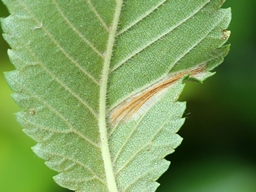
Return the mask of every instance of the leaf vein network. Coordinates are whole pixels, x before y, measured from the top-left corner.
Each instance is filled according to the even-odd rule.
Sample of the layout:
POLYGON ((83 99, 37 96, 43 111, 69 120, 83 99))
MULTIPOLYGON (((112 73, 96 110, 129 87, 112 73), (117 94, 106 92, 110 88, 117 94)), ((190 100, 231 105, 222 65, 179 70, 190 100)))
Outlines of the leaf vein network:
POLYGON ((32 49, 26 44, 25 43, 22 39, 18 39, 22 42, 22 45, 26 46, 27 50, 30 52, 33 57, 37 62, 39 66, 41 66, 46 73, 50 76, 51 76, 53 80, 54 80, 62 87, 66 90, 74 97, 84 106, 85 106, 96 119, 98 118, 98 116, 92 107, 80 97, 74 92, 64 83, 55 76, 46 66, 36 55, 32 49))
MULTIPOLYGON (((97 85, 99 86, 99 81, 97 80, 90 74, 72 57, 65 51, 54 37, 45 27, 40 28, 45 32, 50 39, 57 47, 69 61, 77 67, 89 78, 97 85)), ((41 22, 36 18, 28 7, 19 0, 15 0, 23 7, 24 7, 31 16, 35 22, 39 25, 41 25, 42 22, 41 22)))
MULTIPOLYGON (((152 142, 158 134, 163 128, 165 124, 169 121, 169 118, 165 118, 167 119, 158 127, 160 128, 157 128, 155 134, 151 137, 150 141, 149 141, 135 152, 132 156, 131 155, 129 160, 127 160, 127 161, 123 166, 116 171, 116 175, 118 175, 124 168, 128 166, 129 162, 130 164, 132 160, 144 149, 148 146, 154 142, 152 142)), ((131 138, 131 136, 130 134, 128 140, 127 139, 122 147, 126 145, 129 139, 131 138)), ((140 122, 135 126, 138 127, 140 123, 140 122)), ((143 118, 142 116, 141 121, 143 118)), ((133 129, 134 131, 133 132, 136 130, 134 129, 133 129)))
POLYGON ((124 64, 129 60, 147 48, 153 44, 160 40, 164 37, 187 21, 201 11, 210 1, 211 0, 209 0, 203 4, 192 12, 192 14, 191 14, 187 17, 182 20, 175 25, 170 28, 166 31, 154 38, 149 42, 142 46, 137 49, 123 59, 110 70, 110 74, 118 68, 124 64))
MULTIPOLYGON (((33 91, 24 86, 20 84, 20 88, 21 87, 30 95, 35 98, 46 107, 52 112, 56 114, 59 118, 63 120, 63 122, 69 126, 73 133, 77 134, 78 136, 92 145, 97 148, 100 148, 96 143, 92 141, 81 133, 70 124, 65 118, 56 108, 52 106, 43 99, 37 95, 33 94, 33 91)), ((19 84, 18 82, 15 83, 19 84)))
MULTIPOLYGON (((148 113, 146 111, 138 121, 130 133, 126 138, 126 139, 118 151, 115 155, 113 159, 113 161, 115 164, 117 160, 123 150, 124 146, 125 147, 129 140, 135 132, 144 116, 148 113)), ((113 135, 113 132, 112 133, 113 135)))
POLYGON ((118 36, 124 33, 137 24, 147 17, 151 14, 156 10, 168 0, 163 0, 159 2, 156 6, 151 8, 151 9, 146 12, 145 13, 145 14, 140 17, 132 22, 130 23, 132 24, 128 25, 118 32, 117 35, 118 36))
POLYGON ((102 18, 98 12, 95 8, 93 4, 92 5, 91 0, 86 0, 86 1, 97 18, 106 30, 108 32, 109 32, 109 28, 106 23, 102 18))
POLYGON ((56 1, 57 0, 52 0, 52 1, 56 7, 58 11, 62 17, 63 19, 74 32, 76 34, 77 34, 80 39, 82 39, 82 41, 86 43, 95 53, 102 58, 104 58, 102 54, 88 39, 83 36, 80 32, 69 20, 66 16, 64 12, 61 9, 59 5, 56 1))
POLYGON ((103 184, 106 185, 106 182, 99 177, 92 169, 81 162, 74 159, 75 158, 68 157, 62 154, 59 154, 51 152, 46 152, 49 154, 53 156, 57 156, 62 158, 63 160, 67 160, 73 162, 73 163, 82 167, 86 170, 87 170, 98 180, 103 184))
MULTIPOLYGON (((144 176, 144 179, 147 175, 151 173, 155 170, 157 169, 153 167, 152 167, 149 169, 141 175, 140 176, 136 178, 132 181, 124 188, 123 192, 130 191, 129 188, 133 186, 132 185, 136 183, 136 181, 140 180, 138 179, 143 179, 144 176)), ((145 192, 148 192, 146 189, 145 192)))

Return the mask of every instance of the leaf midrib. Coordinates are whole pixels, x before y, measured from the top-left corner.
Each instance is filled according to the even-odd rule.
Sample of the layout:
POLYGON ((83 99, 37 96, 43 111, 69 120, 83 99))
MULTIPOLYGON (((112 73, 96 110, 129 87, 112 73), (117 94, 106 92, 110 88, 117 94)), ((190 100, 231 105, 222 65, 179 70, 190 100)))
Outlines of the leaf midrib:
POLYGON ((111 156, 109 147, 107 129, 106 115, 107 113, 106 105, 107 99, 107 90, 108 80, 110 65, 113 49, 115 38, 117 32, 117 28, 120 16, 123 0, 117 0, 115 12, 112 24, 109 31, 109 36, 107 46, 106 53, 103 66, 101 82, 100 83, 100 87, 99 108, 99 120, 98 124, 100 137, 101 149, 105 172, 107 185, 109 191, 114 192, 118 192, 115 176, 113 168, 111 156))

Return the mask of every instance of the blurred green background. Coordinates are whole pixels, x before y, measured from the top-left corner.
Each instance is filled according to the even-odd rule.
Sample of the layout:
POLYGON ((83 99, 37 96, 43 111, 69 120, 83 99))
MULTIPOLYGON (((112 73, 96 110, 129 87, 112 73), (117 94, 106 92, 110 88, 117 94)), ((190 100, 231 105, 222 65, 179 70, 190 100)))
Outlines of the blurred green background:
MULTIPOLYGON (((187 107, 185 115, 186 121, 179 133, 184 139, 182 144, 177 148, 177 152, 166 157, 173 162, 169 170, 158 180, 161 184, 158 191, 165 192, 256 192, 256 89, 256 19, 256 0, 227 0, 223 7, 232 7, 233 19, 230 27, 232 34, 228 42, 232 44, 230 54, 226 57, 225 62, 216 69, 217 74, 203 83, 205 84, 188 83, 180 99, 187 101, 187 107)), ((9 61, 6 53, 8 46, 0 35, 0 191, 7 192, 61 192, 68 191, 56 185, 52 178, 56 173, 45 166, 43 161, 34 154, 30 148, 36 143, 24 134, 20 125, 16 122, 14 113, 20 110, 10 97, 11 91, 4 78, 3 72, 15 70, 9 61)), ((7 17, 9 13, 0 1, 0 17, 7 17)))

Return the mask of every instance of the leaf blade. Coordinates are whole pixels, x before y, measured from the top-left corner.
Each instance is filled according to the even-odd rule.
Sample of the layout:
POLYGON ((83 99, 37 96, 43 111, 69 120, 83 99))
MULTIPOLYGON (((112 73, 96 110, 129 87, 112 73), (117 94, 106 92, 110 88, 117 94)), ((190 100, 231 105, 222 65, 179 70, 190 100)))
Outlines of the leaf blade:
POLYGON ((18 121, 25 127, 24 131, 38 143, 33 149, 36 154, 46 160, 46 165, 60 173, 54 178, 59 185, 78 191, 155 191, 158 185, 155 181, 169 167, 169 162, 165 161, 164 157, 175 149, 180 143, 181 139, 176 133, 183 123, 182 115, 185 105, 175 102, 183 87, 182 80, 189 78, 201 81, 211 75, 210 71, 223 61, 223 57, 227 54, 229 47, 222 47, 229 37, 229 32, 225 31, 230 20, 230 9, 219 9, 222 0, 184 1, 172 1, 164 0, 140 2, 133 0, 123 2, 87 0, 69 1, 47 0, 43 2, 33 2, 29 0, 4 0, 12 15, 2 21, 2 26, 5 32, 4 36, 13 49, 8 52, 12 62, 18 69, 14 72, 5 73, 10 86, 17 92, 12 96, 23 109, 17 116, 18 121), (123 118, 114 125, 110 122, 110 114, 115 108, 146 91, 150 93, 143 95, 143 99, 128 109, 128 114, 134 113, 138 116, 134 118, 123 118), (148 33, 149 26, 155 26, 148 33), (178 15, 177 10, 182 10, 178 15))

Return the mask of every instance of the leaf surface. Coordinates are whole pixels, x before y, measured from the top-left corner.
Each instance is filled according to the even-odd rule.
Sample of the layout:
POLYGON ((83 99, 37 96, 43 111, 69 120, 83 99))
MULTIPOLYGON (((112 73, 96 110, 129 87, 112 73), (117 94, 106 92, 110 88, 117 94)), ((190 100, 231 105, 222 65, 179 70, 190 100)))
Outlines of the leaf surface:
POLYGON ((24 110, 17 114, 17 118, 24 128, 24 132, 39 143, 32 148, 36 154, 46 160, 46 165, 60 173, 54 179, 61 186, 77 191, 155 191, 159 184, 155 182, 168 167, 170 163, 164 159, 165 155, 172 153, 182 140, 176 133, 184 122, 182 115, 185 109, 185 104, 176 101, 183 88, 185 79, 194 79, 200 82, 212 75, 211 70, 223 61, 223 57, 227 54, 230 46, 223 46, 230 34, 226 29, 230 21, 230 9, 219 9, 224 0, 182 0, 178 1, 164 0, 145 1, 129 0, 78 0, 74 1, 62 0, 46 0, 42 1, 22 0, 3 0, 10 12, 10 16, 1 21, 5 37, 12 49, 7 52, 17 70, 6 73, 7 81, 15 92, 12 97, 24 110))

